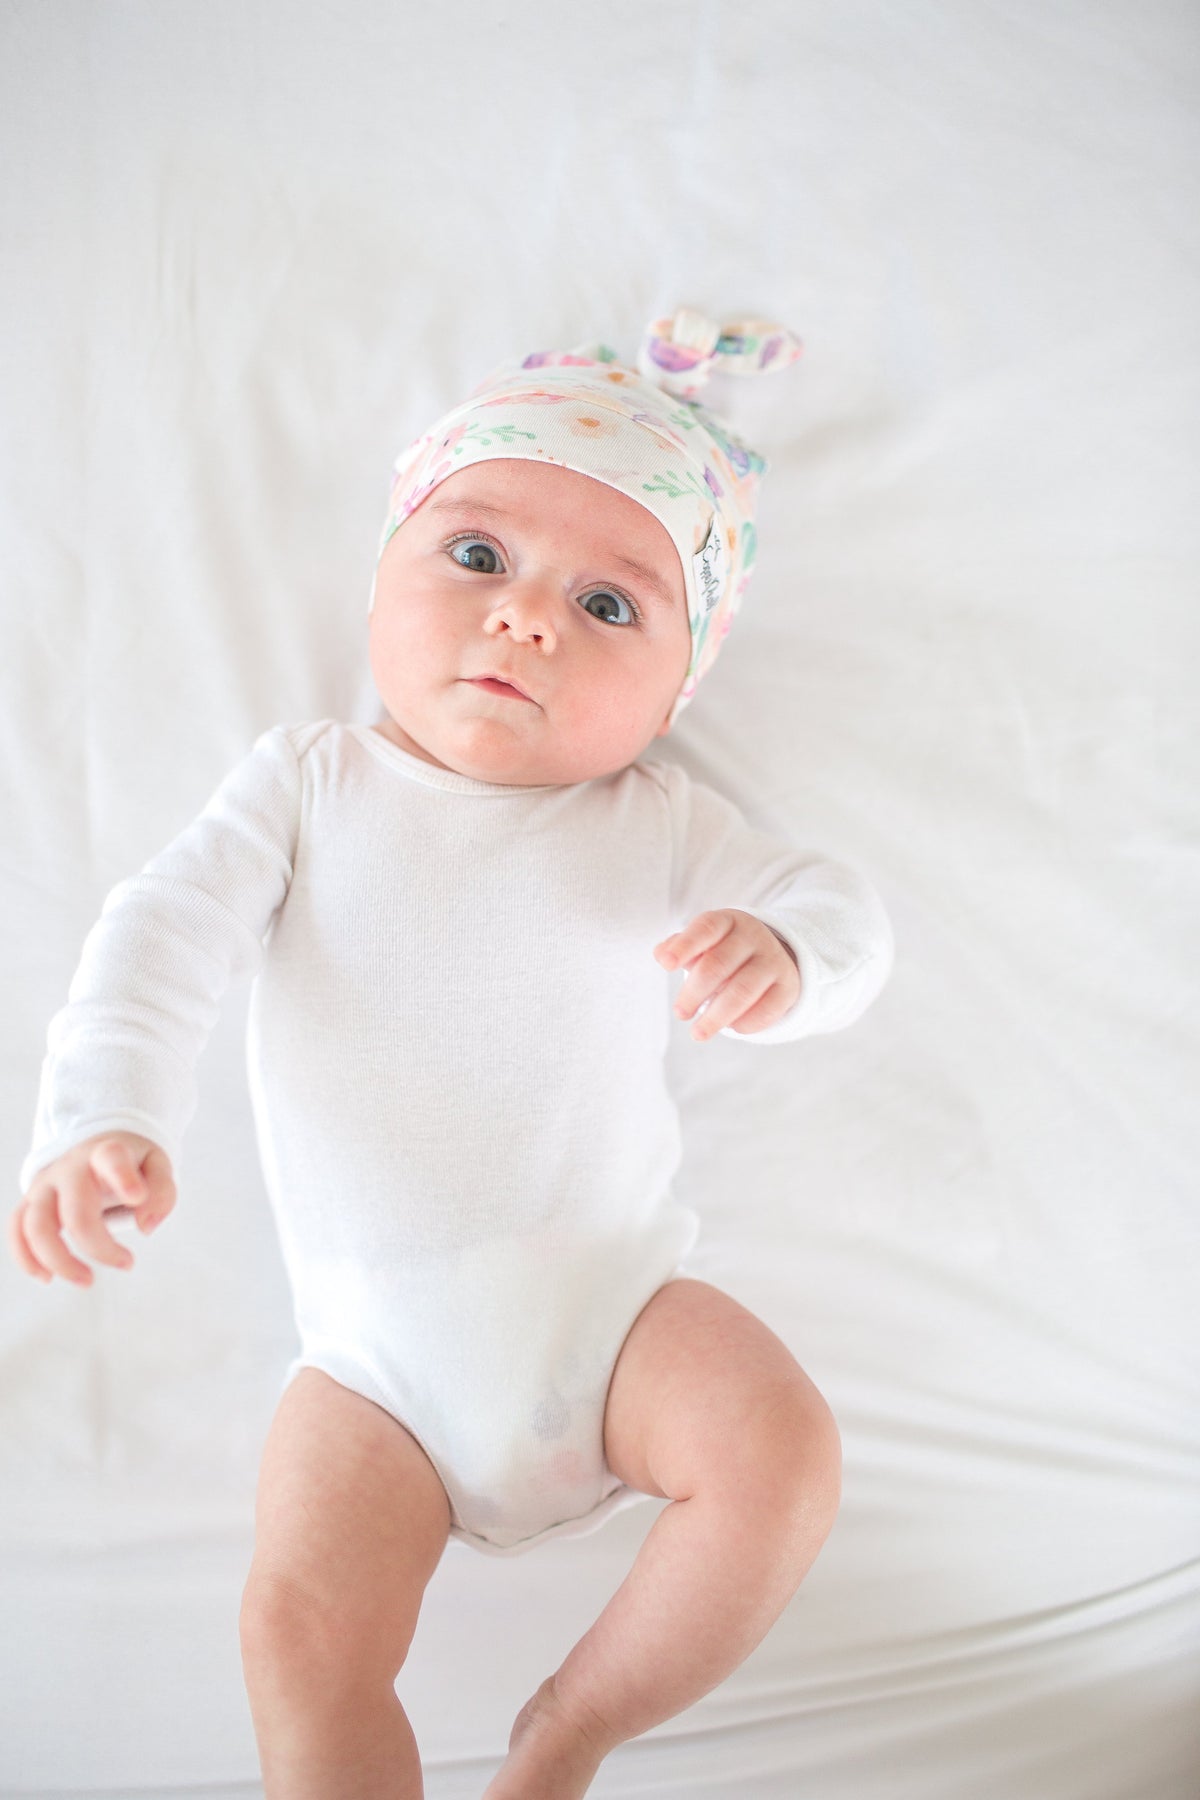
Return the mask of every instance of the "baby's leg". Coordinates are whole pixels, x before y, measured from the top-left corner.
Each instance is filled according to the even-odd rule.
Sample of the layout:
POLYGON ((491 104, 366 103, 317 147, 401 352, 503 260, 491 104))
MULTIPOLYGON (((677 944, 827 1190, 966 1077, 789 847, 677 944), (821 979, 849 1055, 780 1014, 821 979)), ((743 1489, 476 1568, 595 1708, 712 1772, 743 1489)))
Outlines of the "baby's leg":
POLYGON ((658 1515, 629 1574, 598 1619, 519 1715, 507 1759, 483 1800, 577 1800, 611 1748, 674 1716, 720 1684, 759 1643, 790 1601, 832 1527, 840 1496, 840 1439, 825 1402, 780 1339, 743 1306, 707 1283, 679 1278, 658 1291, 639 1315, 624 1342, 609 1389, 604 1427, 606 1459, 616 1475, 641 1492, 674 1500, 658 1515))
POLYGON ((284 1392, 266 1442, 258 1481, 254 1555, 242 1603, 240 1627, 244 1671, 268 1800, 420 1800, 423 1790, 419 1753, 393 1684, 411 1643, 424 1590, 447 1542, 451 1512, 443 1485, 422 1448, 387 1412, 315 1369, 303 1368, 284 1392))

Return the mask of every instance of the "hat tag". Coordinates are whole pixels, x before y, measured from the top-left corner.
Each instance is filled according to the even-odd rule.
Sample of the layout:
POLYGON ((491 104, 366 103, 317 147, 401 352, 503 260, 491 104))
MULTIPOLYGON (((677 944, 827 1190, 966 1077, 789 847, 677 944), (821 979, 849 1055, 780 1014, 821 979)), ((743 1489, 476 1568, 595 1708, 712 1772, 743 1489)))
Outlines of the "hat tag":
POLYGON ((728 575, 727 547, 718 516, 714 512, 705 544, 693 555, 693 572, 694 586, 702 606, 702 617, 712 612, 720 601, 728 575))

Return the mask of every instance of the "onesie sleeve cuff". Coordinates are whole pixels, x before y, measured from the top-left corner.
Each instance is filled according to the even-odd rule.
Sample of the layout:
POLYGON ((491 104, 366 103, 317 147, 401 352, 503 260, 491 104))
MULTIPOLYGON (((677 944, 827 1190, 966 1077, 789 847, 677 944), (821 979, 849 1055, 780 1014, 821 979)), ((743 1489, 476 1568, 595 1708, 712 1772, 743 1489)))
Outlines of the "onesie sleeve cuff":
POLYGON ((776 934, 795 954, 801 981, 800 995, 788 1012, 771 1026, 754 1032, 741 1032, 732 1026, 723 1027, 716 1035, 732 1037, 737 1042, 768 1047, 839 1029, 858 1018, 885 985, 893 964, 893 938, 886 916, 878 907, 874 933, 855 962, 841 969, 830 965, 785 914, 754 908, 744 908, 776 934))

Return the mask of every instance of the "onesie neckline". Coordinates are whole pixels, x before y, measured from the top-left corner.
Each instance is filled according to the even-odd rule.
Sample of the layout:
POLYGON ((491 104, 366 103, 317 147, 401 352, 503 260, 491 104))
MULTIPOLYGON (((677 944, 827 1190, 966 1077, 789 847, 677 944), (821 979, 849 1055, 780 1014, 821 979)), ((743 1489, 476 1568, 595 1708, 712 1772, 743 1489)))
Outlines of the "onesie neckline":
POLYGON ((490 783, 435 765, 406 751, 372 726, 352 722, 344 728, 374 756, 410 778, 426 785, 452 792, 485 796, 511 796, 552 791, 563 784, 530 785, 490 783))

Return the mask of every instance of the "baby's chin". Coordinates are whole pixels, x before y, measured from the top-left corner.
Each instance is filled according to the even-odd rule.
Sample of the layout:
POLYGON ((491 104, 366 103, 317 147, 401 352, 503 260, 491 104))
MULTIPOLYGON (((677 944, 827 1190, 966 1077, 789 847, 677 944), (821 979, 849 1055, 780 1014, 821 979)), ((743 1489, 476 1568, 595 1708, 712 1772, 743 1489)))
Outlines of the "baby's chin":
POLYGON ((436 744, 422 746, 420 753, 437 765, 467 777, 491 784, 517 786, 573 785, 618 772, 636 760, 653 740, 652 733, 644 743, 636 738, 625 745, 565 743, 546 736, 538 744, 528 744, 489 721, 476 721, 468 730, 451 733, 436 744))

